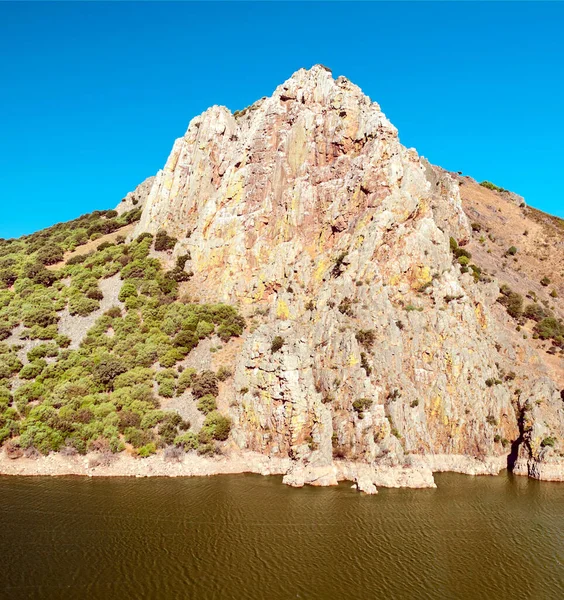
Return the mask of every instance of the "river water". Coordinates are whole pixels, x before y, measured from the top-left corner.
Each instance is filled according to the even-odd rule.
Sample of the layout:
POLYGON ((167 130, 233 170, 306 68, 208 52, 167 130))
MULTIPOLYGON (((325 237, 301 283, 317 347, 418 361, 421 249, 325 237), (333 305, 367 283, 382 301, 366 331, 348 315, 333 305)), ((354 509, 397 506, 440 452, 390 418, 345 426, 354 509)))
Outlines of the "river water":
POLYGON ((364 496, 343 483, 340 487, 291 489, 281 484, 281 478, 246 475, 172 479, 0 477, 0 598, 142 599, 146 598, 227 599, 489 599, 564 599, 564 484, 542 483, 509 475, 482 478, 444 473, 436 476, 437 490, 381 490, 377 496, 364 496))

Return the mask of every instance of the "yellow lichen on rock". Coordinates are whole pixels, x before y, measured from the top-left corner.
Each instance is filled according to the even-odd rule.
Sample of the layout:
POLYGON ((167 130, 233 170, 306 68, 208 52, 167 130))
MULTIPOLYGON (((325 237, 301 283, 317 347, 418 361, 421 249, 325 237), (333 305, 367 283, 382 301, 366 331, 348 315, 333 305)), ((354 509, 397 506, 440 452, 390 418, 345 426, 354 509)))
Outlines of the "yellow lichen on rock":
POLYGON ((482 329, 486 329, 487 327, 487 318, 485 314, 482 306, 480 302, 475 305, 475 311, 476 317, 478 321, 482 328, 482 329))
POLYGON ((290 319, 290 313, 289 308, 286 302, 282 299, 278 299, 276 311, 277 318, 279 319, 286 320, 290 319))
POLYGON ((226 192, 226 198, 234 201, 235 202, 239 202, 242 198, 244 187, 244 179, 240 173, 236 172, 232 176, 229 182, 226 192))
POLYGON ((412 288, 419 289, 428 284, 432 281, 432 276, 431 271, 429 267, 425 265, 417 265, 413 268, 412 275, 412 288))
POLYGON ((317 282, 321 282, 322 280, 328 265, 328 262, 324 259, 320 259, 318 265, 315 270, 314 275, 314 280, 317 282))
POLYGON ((297 176, 303 167, 307 153, 307 140, 306 131, 303 123, 300 119, 294 126, 291 131, 288 139, 287 154, 287 159, 293 175, 297 176))
POLYGON ((353 367, 357 365, 360 361, 354 353, 352 353, 349 355, 348 362, 349 363, 347 363, 349 367, 353 367))

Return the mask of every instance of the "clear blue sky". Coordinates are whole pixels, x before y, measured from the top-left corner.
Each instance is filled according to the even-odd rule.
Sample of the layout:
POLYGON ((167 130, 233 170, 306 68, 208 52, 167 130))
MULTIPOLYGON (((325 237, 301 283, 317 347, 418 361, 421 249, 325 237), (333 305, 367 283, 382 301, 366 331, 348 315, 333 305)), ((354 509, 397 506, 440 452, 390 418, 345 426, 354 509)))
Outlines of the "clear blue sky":
POLYGON ((183 134, 191 118, 215 103, 237 110, 268 94, 298 68, 321 62, 356 83, 376 102, 399 129, 401 141, 440 166, 494 182, 523 195, 531 205, 564 217, 563 171, 564 161, 564 3, 555 3, 268 3, 0 3, 0 200, 1 204, 0 237, 18 236, 95 209, 113 207, 130 189, 163 166, 175 138, 183 134))

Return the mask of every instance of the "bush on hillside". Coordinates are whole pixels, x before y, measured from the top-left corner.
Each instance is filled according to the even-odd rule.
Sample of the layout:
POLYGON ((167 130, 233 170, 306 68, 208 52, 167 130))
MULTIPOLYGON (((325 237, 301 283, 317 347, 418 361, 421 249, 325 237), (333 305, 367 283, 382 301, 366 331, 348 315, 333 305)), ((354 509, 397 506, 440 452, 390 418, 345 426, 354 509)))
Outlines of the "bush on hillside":
POLYGON ((523 297, 519 294, 513 291, 505 284, 500 287, 501 294, 498 298, 497 301, 505 307, 510 316, 516 319, 522 316, 523 312, 523 297))
POLYGON ((157 251, 161 251, 172 250, 177 243, 177 239, 168 235, 166 231, 161 230, 157 232, 155 237, 154 248, 157 251))
POLYGON ((278 352, 283 346, 285 342, 284 340, 285 339, 280 336, 275 336, 271 344, 271 352, 274 353, 278 352))
POLYGON ((224 441, 228 439, 232 424, 230 419, 217 411, 212 411, 207 415, 201 430, 203 434, 208 435, 213 439, 219 441, 224 441))
POLYGON ((203 372, 192 377, 192 383, 191 387, 193 396, 198 399, 208 394, 216 397, 219 391, 218 386, 217 377, 213 371, 203 371, 203 372))
POLYGON ((57 263, 63 260, 64 256, 63 248, 55 244, 51 244, 43 247, 37 253, 37 260, 41 263, 45 265, 52 265, 57 263))

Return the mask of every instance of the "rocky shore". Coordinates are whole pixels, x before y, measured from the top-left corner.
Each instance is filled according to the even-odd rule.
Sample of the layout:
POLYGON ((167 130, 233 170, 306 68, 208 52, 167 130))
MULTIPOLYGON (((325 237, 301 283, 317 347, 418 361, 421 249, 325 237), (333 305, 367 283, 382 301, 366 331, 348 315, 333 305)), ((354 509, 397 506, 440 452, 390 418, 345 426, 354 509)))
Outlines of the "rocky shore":
MULTIPOLYGON (((205 457, 194 454, 186 454, 174 460, 168 460, 161 454, 142 459, 125 454, 108 457, 93 453, 83 456, 67 456, 53 453, 45 457, 11 459, 4 453, 0 454, 0 475, 13 476, 66 476, 70 475, 94 477, 184 477, 250 473, 265 475, 282 475, 284 484, 297 488, 306 485, 321 486, 333 486, 342 481, 350 481, 361 491, 368 494, 376 494, 379 487, 396 488, 436 488, 433 473, 450 471, 470 475, 498 475, 507 465, 507 456, 491 457, 481 460, 461 455, 411 455, 409 466, 376 466, 353 461, 339 460, 325 466, 302 465, 287 458, 271 458, 255 452, 243 451, 227 456, 205 457)), ((548 481, 564 481, 564 469, 561 463, 541 465, 524 463, 517 463, 514 473, 548 481)))

